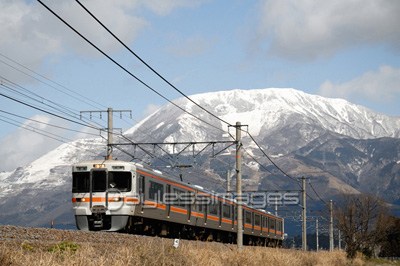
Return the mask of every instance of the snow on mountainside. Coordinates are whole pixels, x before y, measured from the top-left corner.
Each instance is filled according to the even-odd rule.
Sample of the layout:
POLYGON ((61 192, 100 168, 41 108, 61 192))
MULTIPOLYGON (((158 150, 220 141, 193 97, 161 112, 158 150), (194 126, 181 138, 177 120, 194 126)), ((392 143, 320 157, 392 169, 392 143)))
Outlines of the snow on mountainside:
POLYGON ((70 143, 63 144, 54 150, 48 153, 26 166, 20 167, 6 175, 2 174, 0 181, 0 197, 7 197, 11 194, 15 194, 27 188, 32 189, 52 189, 63 185, 68 182, 69 176, 65 176, 65 172, 70 172, 71 164, 96 156, 96 152, 100 149, 104 150, 104 141, 100 139, 87 139, 85 140, 77 140, 70 143))
MULTIPOLYGON (((272 89, 244 90, 223 91, 193 95, 191 99, 229 123, 234 124, 238 121, 249 125, 249 131, 254 135, 266 135, 279 128, 286 126, 291 123, 303 123, 318 126, 330 131, 358 139, 386 137, 400 138, 400 117, 394 117, 379 113, 341 99, 332 99, 306 93, 292 89, 272 89)), ((196 140, 202 140, 210 134, 192 130, 205 125, 193 117, 175 108, 172 104, 168 104, 144 120, 139 124, 126 132, 128 134, 137 133, 137 129, 144 125, 155 130, 173 127, 168 121, 175 120, 179 126, 181 136, 189 134, 196 140)), ((184 98, 180 98, 174 102, 188 111, 214 125, 226 131, 226 125, 211 117, 191 102, 184 98)), ((215 134, 219 131, 210 130, 215 134)))

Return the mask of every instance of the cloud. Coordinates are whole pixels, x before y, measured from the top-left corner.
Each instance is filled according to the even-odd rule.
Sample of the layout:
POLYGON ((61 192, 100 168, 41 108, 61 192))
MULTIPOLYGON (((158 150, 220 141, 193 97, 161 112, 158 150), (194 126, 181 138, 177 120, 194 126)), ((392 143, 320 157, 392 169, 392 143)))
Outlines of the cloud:
POLYGON ((331 56, 341 49, 366 44, 384 44, 398 51, 400 46, 400 15, 400 1, 383 0, 379 1, 373 0, 351 0, 317 1, 300 0, 296 1, 286 0, 266 0, 261 2, 259 17, 259 25, 257 33, 250 46, 271 54, 294 60, 314 60, 320 57, 327 57, 331 56))
POLYGON ((157 111, 164 106, 161 105, 149 104, 143 112, 141 116, 142 120, 143 119, 157 111))
POLYGON ((400 69, 394 68, 390 66, 382 66, 376 71, 371 71, 367 72, 362 75, 351 80, 340 84, 338 83, 333 83, 329 80, 325 81, 319 88, 318 93, 323 96, 343 98, 349 100, 359 98, 370 100, 377 102, 385 102, 392 101, 396 96, 400 96, 400 69))
MULTIPOLYGON (((9 171, 15 169, 16 167, 23 166, 38 158, 42 155, 50 151, 59 146, 62 142, 46 137, 37 133, 42 131, 35 130, 36 132, 31 131, 21 128, 24 127, 30 128, 34 127, 47 132, 47 134, 65 135, 65 131, 61 129, 56 128, 43 124, 27 120, 22 123, 20 128, 17 129, 12 133, 0 140, 0 149, 2 153, 2 159, 0 162, 0 171, 9 171)), ((61 123, 58 121, 54 123, 54 119, 43 115, 37 115, 30 118, 44 123, 59 124, 61 123)))
POLYGON ((139 0, 144 5, 155 13, 159 15, 165 15, 169 13, 175 8, 179 6, 180 7, 194 7, 199 5, 204 2, 208 2, 210 0, 161 0, 143 1, 139 0))
MULTIPOLYGON (((0 53, 36 71, 40 68, 45 60, 71 54, 87 57, 101 56, 99 53, 36 1, 13 0, 15 1, 0 1, 0 53)), ((151 24, 141 14, 144 9, 148 9, 159 15, 166 15, 176 8, 197 5, 202 1, 174 0, 161 0, 153 1, 131 0, 109 1, 84 0, 80 1, 123 41, 129 45, 137 39, 139 32, 151 24)), ((107 53, 116 53, 123 49, 117 42, 74 1, 47 0, 46 4, 81 33, 107 53)), ((0 62, 0 69, 1 73, 16 82, 22 81, 27 82, 28 80, 0 62)))

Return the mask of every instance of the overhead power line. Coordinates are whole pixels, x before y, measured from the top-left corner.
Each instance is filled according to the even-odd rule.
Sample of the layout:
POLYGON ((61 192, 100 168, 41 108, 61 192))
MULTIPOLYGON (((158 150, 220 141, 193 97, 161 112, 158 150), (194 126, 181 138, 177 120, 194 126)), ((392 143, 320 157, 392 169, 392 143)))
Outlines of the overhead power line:
MULTIPOLYGON (((72 146, 76 148, 87 150, 87 148, 75 145, 71 143, 73 141, 61 136, 51 133, 47 131, 43 130, 31 126, 29 127, 20 125, 22 124, 17 124, 0 118, 0 121, 2 121, 4 122, 15 126, 35 133, 51 139, 65 143, 70 146, 72 146), (68 142, 66 141, 64 140, 68 140, 68 142)), ((98 154, 90 150, 88 151, 98 156, 98 154)))
POLYGON ((91 125, 85 124, 62 116, 51 112, 43 109, 24 102, 14 98, 6 95, 2 93, 0 93, 0 96, 2 96, 9 99, 24 105, 29 107, 40 111, 48 114, 59 118, 73 123, 78 124, 82 126, 98 130, 101 130, 101 128, 95 127, 91 125))
POLYGON ((89 105, 95 108, 99 108, 82 99, 83 98, 89 101, 98 105, 99 106, 104 106, 101 104, 96 102, 89 98, 70 89, 46 77, 32 70, 12 59, 0 53, 0 57, 1 56, 5 58, 23 68, 48 81, 62 88, 63 90, 62 90, 46 82, 15 67, 1 60, 0 61, 1 62, 6 65, 13 69, 38 81, 74 99, 89 105), (77 97, 66 92, 64 90, 68 91, 79 96, 80 97, 77 97))
POLYGON ((280 168, 272 159, 268 156, 250 133, 251 132, 247 131, 246 132, 252 140, 256 145, 258 148, 271 163, 285 176, 289 178, 298 183, 299 186, 301 187, 299 183, 296 179, 289 175, 280 168))
POLYGON ((171 83, 153 68, 140 57, 133 51, 110 30, 92 13, 81 3, 77 0, 75 1, 94 19, 110 34, 122 45, 132 54, 161 79, 176 91, 186 98, 188 100, 210 115, 229 126, 233 126, 231 124, 212 113, 208 110, 203 107, 193 100, 188 96, 171 83))
POLYGON ((312 189, 316 195, 320 200, 321 201, 325 204, 327 204, 327 202, 326 201, 321 198, 323 197, 320 197, 320 196, 314 188, 311 183, 309 179, 309 184, 312 189))
MULTIPOLYGON (((61 129, 74 132, 81 133, 83 132, 81 131, 72 129, 64 127, 51 124, 36 120, 32 119, 22 116, 15 114, 2 110, 0 110, 0 112, 17 117, 27 120, 37 123, 46 125, 52 127, 61 129)), ((95 136, 99 136, 100 135, 96 134, 86 132, 86 133, 83 134, 95 136)))
POLYGON ((56 13, 50 8, 40 0, 36 0, 44 7, 61 21, 72 30, 88 43, 99 52, 124 71, 140 83, 167 101, 172 104, 179 109, 193 117, 214 128, 225 133, 227 132, 222 129, 217 127, 218 126, 213 125, 189 112, 164 96, 139 78, 124 67, 110 56, 98 47, 78 31, 63 19, 56 13))

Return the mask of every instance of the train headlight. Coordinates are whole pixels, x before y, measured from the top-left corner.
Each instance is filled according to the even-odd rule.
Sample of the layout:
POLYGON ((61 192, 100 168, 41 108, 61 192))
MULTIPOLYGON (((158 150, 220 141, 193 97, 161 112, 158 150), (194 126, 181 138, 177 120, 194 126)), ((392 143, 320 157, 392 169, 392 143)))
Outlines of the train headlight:
POLYGON ((106 167, 105 164, 94 164, 93 167, 96 168, 105 168, 106 167))
POLYGON ((112 198, 113 203, 114 202, 117 202, 122 201, 122 198, 118 197, 116 197, 112 198))

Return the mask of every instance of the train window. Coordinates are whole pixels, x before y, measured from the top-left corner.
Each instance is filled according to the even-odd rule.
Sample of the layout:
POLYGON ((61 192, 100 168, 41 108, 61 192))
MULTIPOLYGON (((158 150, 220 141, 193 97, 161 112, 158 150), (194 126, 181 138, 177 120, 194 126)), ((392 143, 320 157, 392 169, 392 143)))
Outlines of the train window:
POLYGON ((275 220, 271 218, 270 219, 270 223, 269 221, 270 227, 271 230, 275 230, 275 220))
POLYGON ((259 214, 255 214, 255 222, 254 222, 256 226, 260 226, 260 215, 259 214))
POLYGON ((109 172, 109 189, 114 189, 123 192, 131 191, 131 173, 129 172, 109 172))
POLYGON ((262 217, 263 223, 263 228, 268 228, 267 222, 268 220, 267 221, 268 218, 264 216, 262 217))
POLYGON ((218 210, 219 204, 218 202, 216 203, 211 203, 209 206, 209 213, 211 214, 218 215, 218 210))
POLYGON ((245 223, 251 224, 252 222, 252 218, 251 220, 252 213, 248 211, 246 211, 245 214, 245 223))
POLYGON ((198 194, 196 194, 195 201, 195 206, 194 204, 195 209, 196 209, 201 212, 203 212, 204 209, 205 211, 205 204, 207 204, 207 198, 203 196, 201 196, 198 194))
POLYGON ((144 192, 145 191, 144 186, 144 176, 140 176, 139 179, 139 185, 138 190, 140 195, 142 195, 144 192))
POLYGON ((95 192, 105 192, 106 190, 107 185, 106 178, 106 171, 93 171, 92 174, 92 191, 95 192))
POLYGON ((73 172, 72 191, 74 193, 76 193, 89 192, 90 188, 90 173, 88 172, 73 172))
POLYGON ((224 204, 222 208, 223 208, 223 217, 226 218, 230 218, 231 214, 231 206, 226 204, 224 204))
POLYGON ((183 191, 178 189, 175 189, 174 187, 173 192, 176 196, 176 200, 173 203, 173 205, 182 206, 180 207, 185 207, 186 205, 182 195, 186 192, 183 191))
POLYGON ((163 200, 164 189, 164 185, 156 182, 150 181, 149 182, 149 199, 161 201, 163 200))

